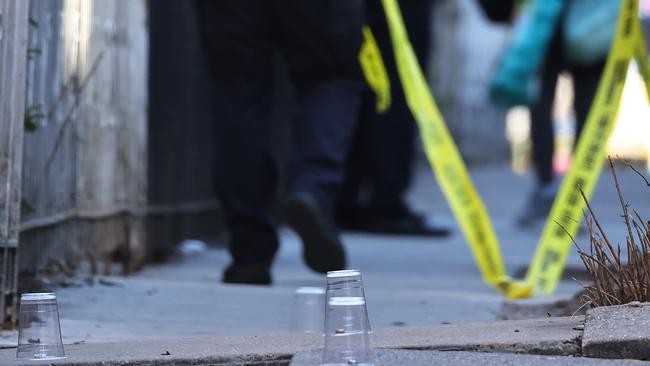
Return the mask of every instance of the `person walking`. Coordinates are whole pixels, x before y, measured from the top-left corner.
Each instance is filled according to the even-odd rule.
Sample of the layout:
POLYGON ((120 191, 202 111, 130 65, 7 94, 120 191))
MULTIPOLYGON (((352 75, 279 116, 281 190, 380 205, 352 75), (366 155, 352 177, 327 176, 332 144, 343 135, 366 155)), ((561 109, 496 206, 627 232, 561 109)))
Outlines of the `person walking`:
MULTIPOLYGON (((404 196, 411 184, 415 149, 416 124, 406 102, 396 65, 389 31, 381 1, 373 0, 367 2, 367 19, 380 50, 390 82, 391 94, 391 105, 389 110, 383 113, 376 112, 374 95, 370 87, 364 90, 355 139, 348 159, 344 183, 338 199, 336 215, 338 224, 345 230, 368 232, 374 233, 444 237, 450 235, 447 228, 433 225, 422 215, 415 212, 406 201, 404 196)), ((429 58, 431 39, 431 24, 433 0, 400 0, 399 4, 408 35, 421 67, 426 71, 429 58)))
MULTIPOLYGON (((524 7, 524 21, 516 27, 515 42, 505 54, 490 86, 490 96, 493 101, 506 106, 527 105, 531 112, 531 137, 536 183, 516 221, 519 226, 528 227, 545 220, 550 211, 560 185, 553 172, 553 158, 555 147, 552 110, 554 102, 558 76, 565 71, 573 77, 576 142, 588 116, 614 36, 620 0, 603 0, 596 2, 585 0, 549 0, 528 2, 524 7)), ((505 19, 508 9, 491 9, 505 19)), ((514 5, 512 1, 501 0, 501 4, 514 5)), ((485 7, 487 2, 480 0, 485 7)))
POLYGON ((575 133, 577 142, 591 107, 604 67, 606 55, 601 59, 585 65, 570 62, 564 55, 565 46, 562 35, 562 27, 560 22, 551 41, 540 75, 540 95, 537 101, 529 105, 531 120, 530 131, 535 178, 535 184, 517 218, 517 225, 527 227, 546 220, 556 196, 560 185, 560 178, 554 176, 553 159, 555 152, 555 136, 553 114, 553 108, 558 77, 564 72, 568 72, 573 80, 574 91, 575 133))
POLYGON ((229 248, 233 261, 224 272, 222 280, 226 283, 266 285, 272 283, 271 266, 279 245, 276 229, 277 215, 296 230, 302 239, 304 260, 311 270, 323 273, 332 270, 343 269, 346 265, 345 253, 333 218, 334 200, 343 179, 343 167, 356 122, 363 82, 357 58, 361 46, 364 5, 362 0, 198 0, 196 6, 205 52, 214 81, 216 95, 214 103, 218 118, 215 122, 215 163, 217 192, 225 214, 226 224, 230 235, 229 248), (291 123, 292 134, 287 165, 287 185, 276 216, 273 207, 279 180, 279 163, 273 159, 270 138, 273 78, 273 53, 278 49, 287 62, 298 103, 296 117, 291 123))

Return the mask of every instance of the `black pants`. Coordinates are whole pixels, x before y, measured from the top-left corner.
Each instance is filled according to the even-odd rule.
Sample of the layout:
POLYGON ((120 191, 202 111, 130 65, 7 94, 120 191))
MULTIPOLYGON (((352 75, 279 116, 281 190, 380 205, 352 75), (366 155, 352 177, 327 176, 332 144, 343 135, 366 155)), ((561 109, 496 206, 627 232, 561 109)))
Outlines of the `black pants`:
MULTIPOLYGON (((378 114, 375 109, 375 96, 369 88, 365 89, 354 143, 349 156, 346 172, 346 180, 339 197, 339 207, 357 206, 361 190, 368 189, 370 205, 389 207, 402 202, 403 196, 410 185, 412 173, 416 125, 405 99, 396 65, 389 30, 380 0, 369 0, 367 4, 367 18, 382 54, 391 84, 392 106, 386 114, 378 114)), ((429 58, 432 4, 432 0, 400 0, 399 3, 406 28, 421 67, 426 70, 429 58)))
POLYGON ((272 106, 273 74, 273 52, 279 49, 288 63, 290 75, 296 91, 298 106, 291 128, 292 137, 288 161, 288 190, 292 192, 303 191, 310 193, 325 207, 331 201, 342 181, 342 169, 356 122, 362 84, 357 56, 361 43, 361 28, 363 20, 363 2, 359 0, 202 0, 196 3, 205 50, 214 79, 217 97, 214 101, 217 116, 215 148, 216 158, 217 190, 225 211, 227 223, 231 235, 230 248, 234 261, 240 263, 270 263, 279 245, 270 208, 277 192, 279 166, 272 153, 270 117, 272 106))
POLYGON ((550 45, 542 71, 540 97, 539 102, 531 106, 531 136, 533 151, 533 157, 538 184, 547 184, 553 180, 553 157, 555 148, 552 112, 558 76, 563 71, 569 71, 573 77, 574 91, 574 106, 576 117, 576 141, 577 141, 592 104, 593 99, 597 90, 602 72, 604 68, 604 60, 589 66, 566 65, 563 53, 562 30, 558 29, 550 45))

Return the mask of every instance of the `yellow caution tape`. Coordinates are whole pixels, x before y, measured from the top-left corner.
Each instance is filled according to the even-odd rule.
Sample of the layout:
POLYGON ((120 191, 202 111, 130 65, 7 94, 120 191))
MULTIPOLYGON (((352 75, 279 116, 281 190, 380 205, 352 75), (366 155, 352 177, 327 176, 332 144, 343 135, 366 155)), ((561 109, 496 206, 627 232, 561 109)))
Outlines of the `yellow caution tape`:
POLYGON ((644 79, 647 93, 648 99, 650 103, 650 63, 648 60, 648 52, 645 40, 643 34, 642 26, 639 23, 638 28, 639 36, 640 40, 638 40, 636 44, 634 56, 640 73, 644 79))
POLYGON ((525 282, 518 282, 508 277, 495 233, 486 210, 473 184, 461 157, 432 96, 408 38, 396 0, 382 0, 393 44, 397 67, 409 107, 418 125, 427 157, 445 196, 469 244, 484 280, 509 298, 523 298, 538 294, 550 294, 555 290, 571 247, 571 239, 563 230, 575 235, 584 205, 577 188, 581 186, 588 198, 592 192, 600 172, 606 143, 616 116, 629 63, 632 58, 636 57, 650 95, 650 67, 637 13, 638 0, 623 0, 615 39, 591 110, 575 153, 573 167, 565 179, 551 212, 525 282))
POLYGON ((371 30, 368 26, 364 26, 362 30, 364 40, 358 57, 366 80, 368 84, 376 95, 376 109, 377 113, 384 113, 389 110, 391 103, 391 96, 390 83, 388 75, 384 65, 380 50, 373 35, 371 30))
POLYGON ((475 259, 485 281, 510 298, 528 297, 531 293, 531 286, 513 281, 506 272, 496 235, 484 205, 473 184, 459 152, 431 94, 407 35, 396 0, 382 0, 392 40, 398 72, 402 83, 408 105, 418 125, 428 160, 466 238, 469 243, 475 259))
POLYGON ((605 148, 616 118, 630 61, 635 57, 646 82, 646 86, 650 92, 648 56, 643 39, 641 24, 638 14, 638 0, 622 0, 621 7, 615 38, 594 100, 576 149, 572 166, 565 178, 554 203, 526 278, 533 285, 535 294, 548 295, 554 292, 564 268, 566 260, 572 246, 571 236, 576 236, 586 203, 580 195, 579 188, 583 190, 586 197, 590 197, 595 187, 602 168, 605 155, 605 148))

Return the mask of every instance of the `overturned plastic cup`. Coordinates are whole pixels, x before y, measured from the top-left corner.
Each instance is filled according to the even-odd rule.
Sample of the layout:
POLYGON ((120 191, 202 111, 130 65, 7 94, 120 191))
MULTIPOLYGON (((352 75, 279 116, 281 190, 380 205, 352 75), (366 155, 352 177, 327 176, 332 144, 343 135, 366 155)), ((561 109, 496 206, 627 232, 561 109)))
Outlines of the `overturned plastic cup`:
POLYGON ((65 358, 64 348, 62 341, 56 295, 53 293, 26 293, 21 296, 20 302, 19 323, 19 335, 16 359, 22 361, 43 361, 56 360, 65 358))
POLYGON ((317 287, 302 287, 297 289, 294 295, 293 300, 290 323, 290 330, 297 332, 316 333, 323 334, 325 315, 325 289, 317 287))
POLYGON ((326 293, 327 305, 325 317, 325 345, 323 355, 322 365, 334 366, 345 365, 373 365, 373 357, 370 345, 370 325, 367 313, 365 294, 360 271, 356 270, 327 272, 327 288, 326 293))

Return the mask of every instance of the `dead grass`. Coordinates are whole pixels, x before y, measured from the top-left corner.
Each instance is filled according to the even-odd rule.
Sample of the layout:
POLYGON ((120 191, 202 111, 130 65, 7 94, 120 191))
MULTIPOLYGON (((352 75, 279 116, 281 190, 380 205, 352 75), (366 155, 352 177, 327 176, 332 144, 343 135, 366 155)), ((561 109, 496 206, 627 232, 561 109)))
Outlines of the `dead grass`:
MULTIPOLYGON (((625 304, 634 301, 646 302, 650 300, 650 222, 643 220, 635 210, 630 211, 629 204, 624 200, 614 165, 610 157, 609 162, 620 202, 624 224, 627 230, 626 240, 627 254, 622 257, 620 243, 614 245, 607 236, 582 191, 582 196, 587 206, 588 213, 586 221, 589 234, 589 251, 584 251, 574 241, 580 256, 593 281, 592 285, 581 285, 586 289, 580 298, 586 306, 596 307, 625 304)), ((645 176, 630 164, 624 162, 626 166, 633 170, 642 177, 649 188, 650 184, 645 176)))

